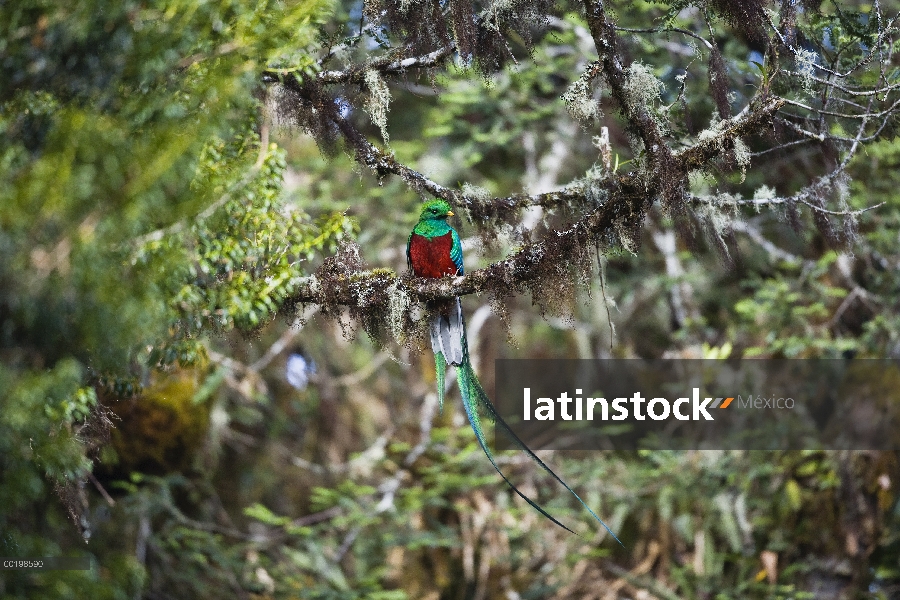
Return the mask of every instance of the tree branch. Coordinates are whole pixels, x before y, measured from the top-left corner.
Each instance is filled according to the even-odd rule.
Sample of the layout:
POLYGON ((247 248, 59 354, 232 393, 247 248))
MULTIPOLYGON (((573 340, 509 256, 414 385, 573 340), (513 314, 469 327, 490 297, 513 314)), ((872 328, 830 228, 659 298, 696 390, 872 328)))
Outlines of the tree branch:
POLYGON ((297 305, 311 303, 329 306, 344 306, 363 309, 387 309, 391 293, 404 293, 425 302, 491 291, 507 291, 521 289, 550 268, 571 259, 588 245, 598 244, 601 235, 612 230, 618 225, 629 227, 642 220, 648 202, 641 188, 626 189, 622 187, 616 195, 618 202, 607 202, 567 228, 549 232, 542 241, 530 244, 503 260, 462 276, 437 279, 398 277, 392 273, 381 270, 358 273, 351 277, 311 276, 301 280, 289 300, 297 305))
MULTIPOLYGON (((549 231, 541 241, 527 244, 506 259, 462 276, 434 280, 399 277, 387 270, 337 273, 322 270, 300 281, 290 299, 292 303, 382 311, 389 311, 392 295, 403 294, 425 302, 487 292, 501 294, 527 291, 545 274, 582 256, 585 249, 615 241, 622 227, 639 227, 650 204, 660 198, 667 207, 721 202, 719 198, 693 196, 688 193, 687 173, 708 167, 717 158, 728 153, 732 142, 765 132, 788 99, 772 95, 765 84, 738 115, 721 121, 702 134, 692 146, 676 151, 664 140, 662 127, 651 106, 634 93, 631 67, 624 67, 618 48, 617 28, 608 15, 603 1, 584 0, 589 32, 600 59, 587 67, 586 77, 602 76, 625 120, 627 129, 644 144, 645 158, 633 173, 594 175, 554 192, 481 198, 446 187, 397 160, 394 155, 374 146, 341 111, 324 89, 325 83, 358 82, 368 68, 391 74, 415 66, 434 66, 453 52, 453 44, 419 57, 398 58, 397 52, 344 71, 327 71, 314 81, 285 80, 281 83, 319 118, 326 117, 329 127, 352 148, 356 160, 380 177, 394 173, 417 193, 441 198, 466 211, 477 225, 512 220, 520 209, 537 206, 550 209, 566 205, 579 207, 583 217, 562 229, 549 231)), ((739 205, 804 204, 820 215, 852 217, 871 209, 834 211, 824 208, 821 198, 832 191, 847 161, 791 197, 735 201, 739 205)), ((820 142, 835 138, 826 134, 818 135, 784 120, 797 133, 820 142)), ((858 145, 864 139, 862 126, 850 141, 858 145)))
POLYGON ((606 13, 603 0, 584 0, 588 26, 594 41, 612 95, 620 106, 622 113, 633 131, 643 142, 651 161, 661 166, 671 158, 671 153, 664 141, 659 126, 646 106, 632 100, 627 90, 628 77, 617 48, 617 39, 616 28, 606 13))
POLYGON ((772 97, 765 100, 749 104, 736 116, 721 122, 716 127, 715 134, 704 138, 692 146, 676 153, 675 158, 679 160, 685 169, 692 170, 704 166, 723 151, 723 141, 746 137, 759 132, 785 103, 784 99, 777 97, 772 97))
POLYGON ((362 65, 358 65, 344 70, 331 70, 319 72, 316 76, 317 82, 324 84, 347 83, 363 83, 366 70, 375 70, 383 74, 400 74, 412 68, 427 68, 439 65, 456 50, 456 46, 453 42, 443 47, 422 56, 404 57, 402 51, 385 55, 372 60, 362 65))

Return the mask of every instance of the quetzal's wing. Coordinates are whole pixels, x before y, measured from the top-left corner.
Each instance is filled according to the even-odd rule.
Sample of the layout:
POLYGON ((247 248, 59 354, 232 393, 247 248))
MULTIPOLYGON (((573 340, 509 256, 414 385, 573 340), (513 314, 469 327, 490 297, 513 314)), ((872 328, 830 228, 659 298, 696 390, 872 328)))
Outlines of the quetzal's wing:
POLYGON ((411 272, 413 270, 411 256, 410 252, 412 239, 414 234, 412 231, 408 237, 406 248, 406 256, 408 268, 411 272))
POLYGON ((451 228, 452 241, 451 250, 451 259, 456 267, 457 269, 457 275, 464 275, 463 256, 460 237, 459 236, 455 229, 451 228))
MULTIPOLYGON (((454 302, 433 317, 431 328, 431 338, 439 372, 441 369, 440 362, 456 366, 462 365, 465 359, 465 327, 460 300, 457 296, 454 302)), ((449 256, 456 271, 456 275, 462 275, 464 270, 461 244, 460 239, 455 229, 450 228, 451 242, 449 256)), ((439 395, 443 401, 442 390, 439 395)))

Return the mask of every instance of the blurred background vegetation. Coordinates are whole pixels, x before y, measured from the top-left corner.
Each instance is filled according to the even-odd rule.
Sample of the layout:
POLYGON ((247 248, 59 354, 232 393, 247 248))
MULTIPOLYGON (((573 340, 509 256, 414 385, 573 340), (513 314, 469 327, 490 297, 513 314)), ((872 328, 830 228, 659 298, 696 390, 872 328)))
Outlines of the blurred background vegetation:
MULTIPOLYGON (((90 553, 97 567, 88 572, 0 571, 0 598, 330 598, 661 598, 900 598, 900 466, 894 452, 746 452, 544 453, 545 457, 620 536, 620 547, 528 460, 512 452, 500 458, 516 484, 581 534, 570 536, 514 497, 481 453, 458 405, 437 412, 431 352, 417 341, 371 340, 348 313, 293 303, 293 291, 332 254, 359 251, 364 264, 405 272, 404 246, 422 198, 397 177, 374 177, 346 152, 285 119, 261 75, 307 78, 390 47, 392 31, 373 24, 371 6, 352 0, 0 2, 0 554, 6 557, 90 553)), ((476 367, 490 390, 494 357, 900 357, 900 151, 892 118, 848 164, 843 210, 879 209, 857 214, 855 239, 836 244, 821 227, 797 227, 791 210, 734 210, 725 254, 703 219, 696 235, 677 235, 666 211, 650 209, 639 237, 598 257, 592 277, 553 296, 464 297, 476 367)), ((454 57, 446 68, 412 71, 386 83, 367 75, 337 96, 343 115, 404 164, 476 197, 550 191, 603 165, 625 173, 643 160, 612 100, 595 89, 596 113, 560 99, 596 54, 579 5, 544 3, 549 20, 505 33, 505 59, 499 63, 454 57), (605 125, 610 142, 596 141, 605 125)), ((620 32, 622 52, 662 82, 645 102, 667 108, 671 138, 696 135, 716 120, 717 98, 708 92, 711 50, 689 35, 620 32)), ((740 109, 768 75, 757 28, 725 2, 615 3, 618 25, 636 29, 682 27, 704 12, 730 84, 725 104, 740 109)), ((800 142, 770 151, 760 142, 750 147, 749 168, 734 164, 691 176, 690 192, 765 198, 794 193, 828 171, 827 160, 800 142)), ((793 6, 803 14, 805 48, 856 57, 898 9, 896 4, 788 2, 763 9, 793 6)), ((503 228, 479 230, 460 218, 468 271, 487 265, 524 241, 509 231, 553 226, 572 215, 531 209, 503 228)), ((897 81, 897 57, 881 62, 886 84, 897 81)), ((515 2, 485 2, 484 11, 514 11, 515 2)))

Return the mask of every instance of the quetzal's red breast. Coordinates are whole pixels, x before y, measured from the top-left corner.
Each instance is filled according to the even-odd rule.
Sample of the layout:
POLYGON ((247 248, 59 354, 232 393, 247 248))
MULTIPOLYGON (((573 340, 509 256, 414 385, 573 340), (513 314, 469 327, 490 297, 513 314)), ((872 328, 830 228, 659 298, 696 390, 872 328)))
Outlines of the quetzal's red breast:
POLYGON ((413 273, 419 277, 438 278, 448 275, 454 275, 458 274, 458 268, 452 259, 451 252, 453 242, 452 231, 447 234, 430 238, 413 233, 410 238, 408 255, 413 273))

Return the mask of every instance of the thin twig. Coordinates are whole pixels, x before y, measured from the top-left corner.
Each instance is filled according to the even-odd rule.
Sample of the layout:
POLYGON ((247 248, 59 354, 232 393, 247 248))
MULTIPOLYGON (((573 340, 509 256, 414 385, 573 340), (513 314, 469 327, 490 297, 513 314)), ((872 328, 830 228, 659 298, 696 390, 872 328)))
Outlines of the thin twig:
POLYGON ((107 503, 109 506, 113 506, 117 505, 115 501, 96 478, 92 471, 88 471, 87 475, 89 479, 107 503))

